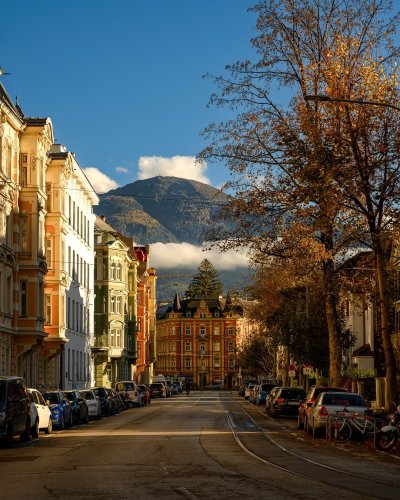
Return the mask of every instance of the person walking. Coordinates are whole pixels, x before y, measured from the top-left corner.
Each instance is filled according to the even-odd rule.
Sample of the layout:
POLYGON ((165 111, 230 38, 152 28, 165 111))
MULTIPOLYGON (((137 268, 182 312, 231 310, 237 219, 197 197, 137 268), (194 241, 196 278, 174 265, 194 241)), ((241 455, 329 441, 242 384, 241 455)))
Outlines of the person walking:
POLYGON ((186 381, 186 386, 185 384, 186 391, 186 395, 189 396, 191 387, 191 385, 190 381, 186 381))

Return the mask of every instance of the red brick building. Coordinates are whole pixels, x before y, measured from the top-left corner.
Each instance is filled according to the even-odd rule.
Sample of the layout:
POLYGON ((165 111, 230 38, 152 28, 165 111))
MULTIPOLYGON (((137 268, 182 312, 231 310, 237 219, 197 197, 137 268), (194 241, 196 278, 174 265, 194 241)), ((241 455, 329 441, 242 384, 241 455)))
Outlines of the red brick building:
POLYGON ((245 303, 236 299, 231 299, 228 293, 227 299, 218 298, 208 299, 204 298, 184 299, 180 300, 176 295, 174 303, 159 308, 157 314, 157 351, 156 372, 172 379, 181 379, 190 380, 199 388, 203 388, 210 384, 218 384, 227 389, 234 387, 238 381, 239 368, 237 364, 237 347, 242 336, 248 332, 249 321, 245 316, 245 303))

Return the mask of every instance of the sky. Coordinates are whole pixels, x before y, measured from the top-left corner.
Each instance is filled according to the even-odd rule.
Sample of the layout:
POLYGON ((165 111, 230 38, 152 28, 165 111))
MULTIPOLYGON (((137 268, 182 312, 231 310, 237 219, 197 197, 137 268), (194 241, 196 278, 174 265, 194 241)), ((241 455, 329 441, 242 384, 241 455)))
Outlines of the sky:
POLYGON ((17 95, 19 104, 27 116, 52 118, 56 141, 75 153, 77 161, 87 174, 97 192, 102 192, 156 175, 171 175, 190 178, 219 187, 227 180, 228 174, 223 164, 200 167, 193 161, 205 144, 200 132, 211 122, 224 120, 227 116, 224 112, 206 107, 214 88, 211 80, 203 77, 207 73, 220 75, 227 64, 254 56, 250 41, 254 35, 255 15, 246 11, 256 0, 44 0, 1 0, 0 66, 12 75, 2 75, 1 80, 13 101, 17 95))
MULTIPOLYGON (((223 164, 198 166, 194 158, 206 144, 200 133, 211 122, 223 121, 229 117, 228 112, 206 107, 215 86, 206 74, 221 75, 227 64, 255 57, 250 41, 254 35, 255 15, 247 11, 256 0, 0 0, 1 12, 0 45, 0 66, 11 75, 0 76, 2 83, 13 100, 18 96, 18 102, 27 117, 51 117, 56 141, 75 153, 75 157, 98 193, 157 175, 168 175, 198 180, 218 188, 228 179, 228 173, 223 164)), ((159 268, 178 267, 197 267, 203 258, 210 258, 217 269, 232 269, 249 265, 246 258, 235 253, 221 254, 215 250, 206 256, 201 248, 184 243, 172 249, 160 244, 152 245, 151 265, 159 268)))

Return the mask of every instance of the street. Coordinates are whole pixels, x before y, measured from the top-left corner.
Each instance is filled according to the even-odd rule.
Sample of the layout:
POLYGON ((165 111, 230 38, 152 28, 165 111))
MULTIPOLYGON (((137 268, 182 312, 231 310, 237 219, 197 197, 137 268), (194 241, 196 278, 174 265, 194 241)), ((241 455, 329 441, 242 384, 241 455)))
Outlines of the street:
POLYGON ((17 439, 10 449, 0 445, 0 498, 92 498, 233 499, 247 496, 253 499, 272 498, 398 498, 400 483, 398 472, 399 461, 395 454, 388 456, 359 443, 343 448, 335 447, 321 439, 316 440, 297 430, 293 419, 271 420, 259 409, 230 392, 194 392, 188 396, 182 394, 166 399, 155 399, 149 405, 106 418, 47 435, 41 432, 39 438, 23 445, 17 439))

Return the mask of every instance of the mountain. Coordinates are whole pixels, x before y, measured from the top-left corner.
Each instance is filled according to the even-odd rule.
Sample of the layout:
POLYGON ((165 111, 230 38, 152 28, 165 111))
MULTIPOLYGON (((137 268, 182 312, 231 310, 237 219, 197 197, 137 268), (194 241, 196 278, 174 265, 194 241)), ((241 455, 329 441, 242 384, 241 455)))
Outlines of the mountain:
MULTIPOLYGON (((100 195, 99 205, 94 207, 96 214, 105 216, 108 223, 121 233, 134 239, 138 244, 165 243, 179 243, 184 242, 199 246, 206 238, 206 234, 216 223, 216 217, 219 207, 227 200, 227 196, 209 185, 192 180, 173 177, 157 177, 138 181, 100 195)), ((160 301, 173 299, 176 293, 183 295, 197 269, 163 269, 157 271, 157 299, 160 301)), ((250 282, 250 271, 246 269, 234 269, 236 270, 218 272, 226 290, 241 291, 250 282)))
POLYGON ((160 242, 166 243, 173 242, 185 242, 197 245, 201 244, 206 238, 207 231, 213 226, 219 207, 226 201, 227 196, 211 186, 192 180, 173 177, 156 177, 135 182, 100 195, 100 203, 95 209, 96 214, 106 216, 107 222, 117 230, 141 244, 160 242))

